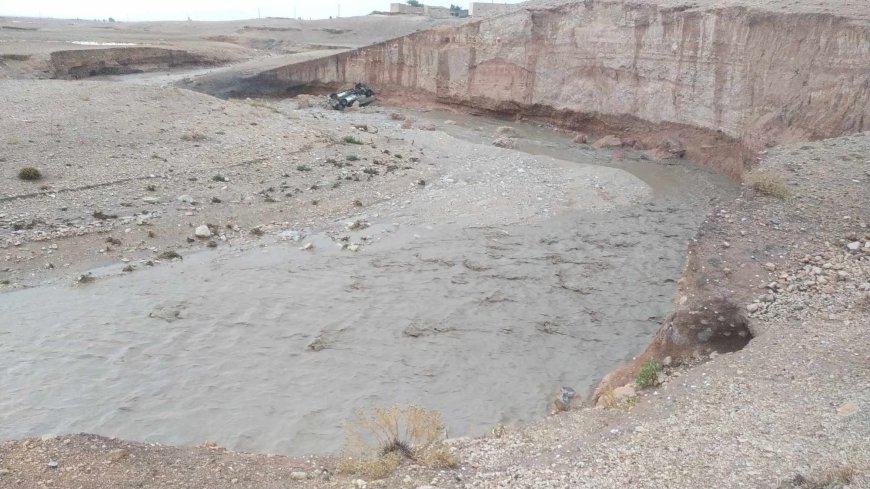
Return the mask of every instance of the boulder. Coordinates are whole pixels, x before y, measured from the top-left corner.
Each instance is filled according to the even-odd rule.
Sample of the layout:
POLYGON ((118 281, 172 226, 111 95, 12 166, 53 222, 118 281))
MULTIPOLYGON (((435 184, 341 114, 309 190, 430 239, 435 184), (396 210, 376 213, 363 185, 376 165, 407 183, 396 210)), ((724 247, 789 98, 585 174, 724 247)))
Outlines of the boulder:
POLYGON ((594 148, 598 149, 610 147, 619 147, 623 144, 622 140, 618 137, 614 135, 607 135, 595 141, 592 145, 594 148))

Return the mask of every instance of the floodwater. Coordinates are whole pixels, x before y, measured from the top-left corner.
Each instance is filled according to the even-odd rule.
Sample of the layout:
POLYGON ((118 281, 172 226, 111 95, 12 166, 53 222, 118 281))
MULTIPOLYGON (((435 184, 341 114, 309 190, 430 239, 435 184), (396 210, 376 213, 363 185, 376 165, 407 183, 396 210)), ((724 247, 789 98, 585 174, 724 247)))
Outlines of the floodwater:
MULTIPOLYGON (((657 329, 659 320, 669 311, 688 243, 709 208, 710 194, 725 195, 734 190, 722 179, 686 164, 666 165, 632 160, 623 164, 651 169, 654 197, 605 211, 563 212, 547 219, 473 225, 455 219, 419 226, 413 204, 399 213, 370 216, 371 228, 350 233, 352 242, 371 237, 357 254, 337 247, 333 230, 312 230, 305 239, 238 253, 226 250, 196 254, 178 262, 77 286, 42 287, 0 295, 0 439, 82 431, 165 444, 194 445, 210 439, 231 449, 292 454, 336 452, 342 446, 342 423, 358 408, 413 403, 442 411, 450 436, 479 434, 496 424, 536 420, 548 413, 554 393, 565 384, 586 395, 603 374, 641 350, 657 329), (306 241, 314 242, 316 253, 298 249, 306 241)), ((528 135, 537 130, 536 145, 569 161, 577 161, 570 141, 532 126, 520 127, 528 135)), ((470 141, 476 137, 469 120, 447 130, 470 141)), ((504 124, 498 121, 474 117, 473 124, 504 124)))

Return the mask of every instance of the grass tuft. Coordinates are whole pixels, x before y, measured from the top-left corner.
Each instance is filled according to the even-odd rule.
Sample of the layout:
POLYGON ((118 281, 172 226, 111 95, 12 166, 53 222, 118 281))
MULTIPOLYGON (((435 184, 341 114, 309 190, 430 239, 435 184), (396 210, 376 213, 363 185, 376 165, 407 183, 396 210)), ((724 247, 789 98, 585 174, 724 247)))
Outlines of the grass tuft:
POLYGON ((364 145, 364 142, 352 136, 347 136, 343 138, 343 141, 348 144, 364 145))

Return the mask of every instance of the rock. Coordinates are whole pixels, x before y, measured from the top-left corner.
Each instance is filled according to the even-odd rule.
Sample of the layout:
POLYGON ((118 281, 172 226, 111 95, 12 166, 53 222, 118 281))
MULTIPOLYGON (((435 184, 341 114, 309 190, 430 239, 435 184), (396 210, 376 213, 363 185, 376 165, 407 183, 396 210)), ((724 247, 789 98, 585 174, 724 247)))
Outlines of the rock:
POLYGON ((515 147, 515 143, 513 139, 508 138, 504 137, 500 137, 495 139, 492 144, 497 147, 509 149, 513 149, 515 147))
POLYGON ((391 113, 390 118, 397 121, 402 121, 406 120, 406 116, 404 114, 393 112, 395 113, 391 113))
POLYGON ((615 400, 620 403, 625 402, 634 398, 637 396, 636 390, 632 384, 627 384, 627 385, 613 389, 613 395, 615 400))
POLYGON ((847 244, 847 249, 851 252, 855 252, 859 251, 861 247, 861 243, 859 241, 855 241, 847 244))
POLYGON ((0 476, 2 476, 10 474, 10 470, 6 469, 0 469, 0 476))
POLYGON ((586 134, 582 132, 578 132, 576 136, 571 140, 575 143, 581 144, 585 144, 587 143, 589 139, 587 135, 586 134))
POLYGON ((838 415, 842 417, 847 417, 852 415, 856 413, 860 410, 858 404, 852 400, 841 405, 837 410, 838 415))
POLYGON ((278 237, 283 240, 291 240, 295 242, 302 240, 305 236, 305 234, 299 231, 295 230, 285 230, 278 234, 278 237))
POLYGON ((751 313, 757 312, 761 306, 760 305, 759 303, 751 303, 746 306, 747 311, 751 313))
POLYGON ((366 489, 367 485, 367 484, 364 480, 360 479, 353 480, 353 484, 356 489, 366 489))
POLYGON ((776 266, 775 264, 771 262, 768 262, 764 264, 764 268, 765 268, 770 271, 774 271, 776 270, 776 266))
POLYGON ((599 149, 609 147, 617 147, 622 146, 622 141, 619 137, 612 135, 608 135, 599 139, 592 144, 593 148, 599 149))
POLYGON ((433 123, 429 122, 423 122, 418 124, 417 125, 417 129, 422 130, 431 131, 435 131, 436 127, 433 123))
POLYGON ((295 480, 304 480, 308 478, 308 474, 306 472, 300 471, 294 471, 296 472, 291 472, 290 477, 295 480))
POLYGON ((149 315, 149 318, 161 319, 170 323, 178 319, 181 319, 181 315, 185 305, 184 303, 167 302, 156 306, 149 315))
POLYGON ((349 230, 359 230, 367 228, 371 225, 367 222, 359 219, 354 221, 346 223, 346 228, 349 230))
POLYGON ((507 126, 502 126, 497 128, 496 133, 497 135, 506 137, 510 138, 514 138, 518 137, 518 133, 513 127, 507 126))
POLYGON ((456 121, 452 120, 445 120, 444 123, 446 125, 455 125, 457 124, 456 121))
POLYGON ((672 364, 673 360, 671 356, 666 356, 662 361, 662 365, 665 366, 669 366, 672 364))
POLYGON ((59 467, 59 463, 58 462, 54 460, 50 460, 47 465, 48 467, 52 469, 56 469, 59 467))
POLYGON ((119 461, 129 456, 129 451, 120 447, 119 449, 115 449, 110 451, 107 457, 108 460, 114 463, 119 461))
POLYGON ((554 400, 554 406, 556 411, 567 411, 571 409, 571 404, 577 392, 572 388, 568 386, 563 386, 558 394, 554 400))
POLYGON ((413 126, 413 121, 409 120, 404 120, 400 127, 403 129, 411 129, 413 126))
POLYGON ((193 204, 195 203, 195 199, 191 196, 187 194, 183 194, 177 198, 177 200, 183 203, 193 204))
POLYGON ((156 197, 144 197, 143 196, 142 201, 147 204, 156 204, 160 202, 160 199, 156 197))
POLYGON ((301 250, 310 251, 314 249, 314 247, 313 243, 309 242, 300 248, 301 250))
POLYGON ((356 252, 360 249, 360 245, 358 244, 351 244, 347 246, 347 250, 354 252, 356 252))
POLYGON ((201 225, 196 228, 194 233, 196 237, 203 239, 212 237, 212 232, 210 228, 206 225, 201 225))
POLYGON ((669 138, 664 141, 658 148, 662 153, 667 154, 669 158, 682 158, 685 154, 686 151, 684 145, 678 140, 669 138))

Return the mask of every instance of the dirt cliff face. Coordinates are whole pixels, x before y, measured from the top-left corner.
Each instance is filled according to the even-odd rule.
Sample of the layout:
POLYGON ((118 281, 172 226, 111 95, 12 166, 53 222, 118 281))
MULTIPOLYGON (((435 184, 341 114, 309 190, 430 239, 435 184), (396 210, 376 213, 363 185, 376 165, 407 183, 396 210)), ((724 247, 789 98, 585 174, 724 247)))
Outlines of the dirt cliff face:
POLYGON ((456 26, 433 29, 330 57, 275 69, 249 80, 263 90, 288 94, 315 86, 365 81, 385 93, 409 93, 418 98, 528 116, 549 117, 566 126, 584 130, 628 129, 641 145, 655 145, 659 137, 649 135, 685 131, 688 157, 709 163, 719 158, 718 168, 738 176, 747 152, 716 150, 736 141, 751 153, 775 143, 831 137, 866 130, 870 125, 870 24, 825 14, 777 14, 738 7, 714 9, 663 8, 647 5, 589 0, 545 9, 525 9, 504 16, 456 26))
POLYGON ((83 49, 51 52, 50 64, 55 78, 70 78, 77 79, 101 75, 114 75, 136 73, 183 66, 212 65, 224 61, 206 56, 192 53, 181 50, 145 47, 124 47, 118 48, 83 49))

